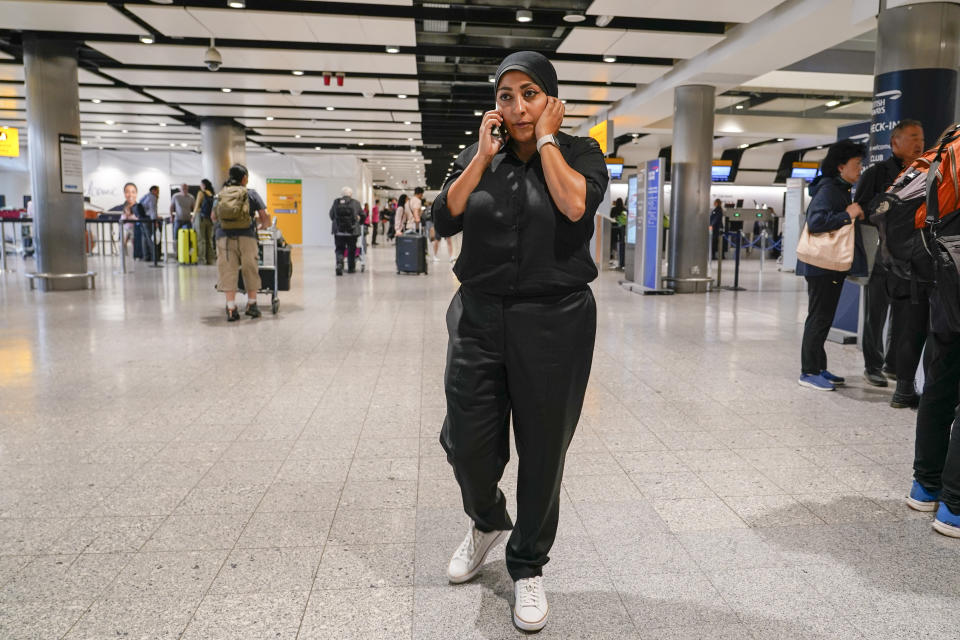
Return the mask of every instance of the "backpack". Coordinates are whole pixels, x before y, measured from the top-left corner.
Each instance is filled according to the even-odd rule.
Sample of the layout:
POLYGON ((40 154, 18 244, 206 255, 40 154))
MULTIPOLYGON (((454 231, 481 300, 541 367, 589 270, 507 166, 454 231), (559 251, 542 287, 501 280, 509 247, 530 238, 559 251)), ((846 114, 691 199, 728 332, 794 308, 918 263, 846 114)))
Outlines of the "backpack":
POLYGON ((201 218, 210 219, 212 214, 214 197, 212 194, 205 191, 200 191, 203 195, 203 199, 200 212, 201 218))
POLYGON ((357 217, 352 206, 349 198, 344 197, 339 199, 335 202, 334 215, 337 233, 353 234, 357 223, 357 217))
POLYGON ((960 194, 957 159, 960 148, 960 125, 945 133, 937 148, 929 150, 903 171, 885 193, 878 196, 870 203, 871 221, 877 228, 880 238, 878 260, 896 276, 911 283, 911 298, 916 302, 918 285, 932 285, 937 282, 937 272, 939 268, 937 237, 952 234, 960 234, 960 194))
POLYGON ((212 207, 223 230, 237 230, 252 227, 253 221, 250 212, 249 196, 246 188, 240 185, 227 185, 217 195, 217 200, 212 207))

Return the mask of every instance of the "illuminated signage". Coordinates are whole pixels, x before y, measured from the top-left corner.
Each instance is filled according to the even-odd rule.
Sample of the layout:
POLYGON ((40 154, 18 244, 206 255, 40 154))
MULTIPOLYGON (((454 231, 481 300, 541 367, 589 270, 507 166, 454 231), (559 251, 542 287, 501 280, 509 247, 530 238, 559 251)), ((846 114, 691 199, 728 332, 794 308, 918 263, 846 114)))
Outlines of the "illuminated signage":
POLYGON ((597 141, 603 154, 606 155, 612 152, 608 142, 612 139, 612 124, 609 120, 605 120, 589 129, 589 136, 597 141))
POLYGON ((0 127, 0 156, 5 157, 16 157, 20 156, 18 128, 5 127, 0 127))

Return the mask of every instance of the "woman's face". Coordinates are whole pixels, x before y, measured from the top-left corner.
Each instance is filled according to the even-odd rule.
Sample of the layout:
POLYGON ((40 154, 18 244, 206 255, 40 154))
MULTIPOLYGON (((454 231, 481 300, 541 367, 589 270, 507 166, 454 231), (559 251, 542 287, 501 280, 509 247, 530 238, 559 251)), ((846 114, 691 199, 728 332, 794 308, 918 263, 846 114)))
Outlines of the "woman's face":
POLYGON ((496 99, 497 107, 503 116, 507 131, 511 138, 519 142, 525 142, 533 140, 535 135, 535 126, 547 104, 547 94, 526 74, 520 71, 511 71, 506 73, 501 77, 496 99))
POLYGON ((135 185, 128 185, 124 187, 124 196, 126 204, 131 205, 135 204, 137 200, 138 191, 135 185))
POLYGON ((847 182, 851 184, 856 183, 860 176, 862 165, 862 160, 859 156, 851 159, 845 163, 838 166, 838 170, 842 178, 847 182))

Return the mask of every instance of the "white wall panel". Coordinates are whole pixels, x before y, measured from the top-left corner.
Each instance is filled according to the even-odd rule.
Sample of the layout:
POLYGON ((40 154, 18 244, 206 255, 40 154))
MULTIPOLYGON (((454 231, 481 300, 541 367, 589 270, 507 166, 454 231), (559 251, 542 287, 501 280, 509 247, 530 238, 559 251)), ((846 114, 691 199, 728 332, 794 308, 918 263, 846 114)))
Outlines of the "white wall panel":
POLYGON ((781 3, 781 0, 644 0, 640 2, 636 0, 594 0, 586 12, 592 15, 608 15, 632 17, 658 18, 688 20, 692 19, 709 21, 730 22, 749 22, 781 3))

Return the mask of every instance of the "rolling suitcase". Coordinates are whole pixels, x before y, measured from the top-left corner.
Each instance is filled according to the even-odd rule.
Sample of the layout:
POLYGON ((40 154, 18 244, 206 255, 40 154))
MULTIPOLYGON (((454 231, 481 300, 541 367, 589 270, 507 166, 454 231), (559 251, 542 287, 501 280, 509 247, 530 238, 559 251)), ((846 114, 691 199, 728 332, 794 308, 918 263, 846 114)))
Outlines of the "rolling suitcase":
POLYGON ((196 231, 191 228, 184 227, 179 229, 177 236, 177 248, 178 262, 182 264, 195 264, 197 261, 197 240, 196 231))
POLYGON ((292 272, 291 249, 289 246, 277 247, 277 288, 281 291, 289 291, 292 272))
POLYGON ((396 236, 396 255, 397 273, 427 274, 427 238, 420 233, 406 233, 396 236))

